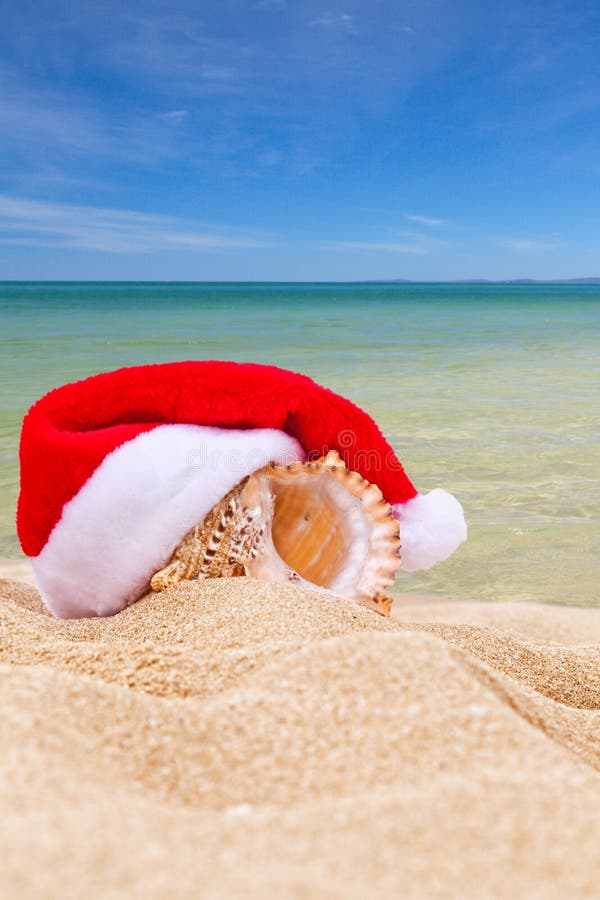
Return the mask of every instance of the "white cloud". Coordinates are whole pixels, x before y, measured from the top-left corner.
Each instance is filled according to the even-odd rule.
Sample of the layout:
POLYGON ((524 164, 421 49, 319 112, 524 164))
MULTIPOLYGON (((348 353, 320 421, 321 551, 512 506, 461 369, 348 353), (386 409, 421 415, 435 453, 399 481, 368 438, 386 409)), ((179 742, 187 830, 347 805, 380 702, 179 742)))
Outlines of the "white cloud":
POLYGON ((189 114, 187 110, 183 109, 173 110, 162 114, 161 118, 168 121, 181 121, 186 118, 189 114))
POLYGON ((337 251, 380 252, 419 255, 425 255, 426 251, 424 247, 413 245, 394 242, 343 241, 338 241, 327 244, 325 248, 337 251))
POLYGON ((316 26, 334 30, 343 31, 352 35, 358 35, 358 30, 353 16, 349 14, 339 13, 333 13, 327 12, 315 19, 311 20, 308 24, 312 27, 316 26))
POLYGON ((110 253, 150 253, 165 250, 196 250, 200 252, 219 252, 249 248, 261 248, 273 246, 273 241, 254 237, 248 234, 232 233, 231 229, 209 229, 194 222, 167 215, 142 213, 135 211, 48 203, 0 195, 0 244, 13 245, 55 247, 98 251, 110 253))
POLYGON ((540 252, 552 250, 558 247, 557 243, 546 240, 513 238, 503 241, 503 245, 509 249, 521 253, 540 252))
POLYGON ((440 226, 444 224, 444 220, 427 216, 416 214, 406 214, 405 212, 404 216, 407 220, 431 227, 435 227, 440 226))

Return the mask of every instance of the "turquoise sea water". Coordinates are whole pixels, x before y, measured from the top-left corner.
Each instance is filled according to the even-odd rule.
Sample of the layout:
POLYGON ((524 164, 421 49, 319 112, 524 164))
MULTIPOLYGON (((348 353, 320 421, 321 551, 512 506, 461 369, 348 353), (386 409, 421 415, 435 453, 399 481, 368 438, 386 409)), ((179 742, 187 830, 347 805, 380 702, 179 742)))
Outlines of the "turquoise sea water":
POLYGON ((526 600, 600 605, 600 286, 472 284, 299 284, 1 283, 0 292, 0 556, 20 555, 13 522, 18 485, 18 440, 21 418, 31 403, 50 388, 93 373, 126 365, 184 359, 232 359, 271 363, 301 371, 355 401, 373 415, 397 451, 414 483, 422 492, 440 485, 456 494, 465 507, 470 530, 469 541, 448 561, 425 573, 400 574, 397 586, 404 592, 433 593, 460 599, 526 600))

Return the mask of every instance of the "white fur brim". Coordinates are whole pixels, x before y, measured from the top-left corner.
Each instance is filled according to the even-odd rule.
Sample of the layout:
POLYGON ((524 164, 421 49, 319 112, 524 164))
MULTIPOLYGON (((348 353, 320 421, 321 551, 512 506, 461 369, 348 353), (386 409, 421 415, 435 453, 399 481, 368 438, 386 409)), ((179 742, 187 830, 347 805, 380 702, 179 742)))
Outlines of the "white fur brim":
POLYGON ((410 572, 430 568, 437 563, 448 558, 467 537, 467 528, 462 507, 453 495, 441 489, 435 489, 427 494, 419 494, 407 503, 392 505, 393 513, 400 523, 402 570, 410 572))
POLYGON ((37 582, 46 605, 57 617, 70 618, 111 615, 126 607, 144 592, 152 575, 164 565, 188 530, 204 518, 211 508, 243 478, 272 460, 287 464, 305 457, 302 447, 295 439, 281 431, 269 429, 236 430, 187 425, 164 425, 142 434, 110 453, 76 495, 66 505, 43 550, 32 562, 37 582))

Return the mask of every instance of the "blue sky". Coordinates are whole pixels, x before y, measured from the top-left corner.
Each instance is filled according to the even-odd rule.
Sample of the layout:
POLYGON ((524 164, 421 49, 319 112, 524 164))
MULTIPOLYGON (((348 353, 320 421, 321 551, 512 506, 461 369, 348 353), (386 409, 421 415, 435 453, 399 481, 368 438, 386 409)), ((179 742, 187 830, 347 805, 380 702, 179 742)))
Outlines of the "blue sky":
POLYGON ((600 276, 600 2, 445 2, 441 0, 330 0, 220 0, 128 3, 1 0, 0 11, 0 278, 311 280, 565 277, 600 276))

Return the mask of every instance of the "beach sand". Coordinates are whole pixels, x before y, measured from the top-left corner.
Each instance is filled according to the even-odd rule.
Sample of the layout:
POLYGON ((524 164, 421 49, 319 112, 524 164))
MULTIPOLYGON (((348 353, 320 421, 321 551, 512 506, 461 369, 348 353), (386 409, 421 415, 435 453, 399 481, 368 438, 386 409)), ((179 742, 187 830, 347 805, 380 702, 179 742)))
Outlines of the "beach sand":
POLYGON ((36 589, 15 574, 28 575, 25 563, 0 581, 1 754, 0 877, 3 898, 334 898, 562 898, 599 897, 600 865, 600 610, 515 604, 401 602, 391 621, 333 596, 241 578, 184 584, 144 599, 116 617, 62 622, 43 612, 36 589))

